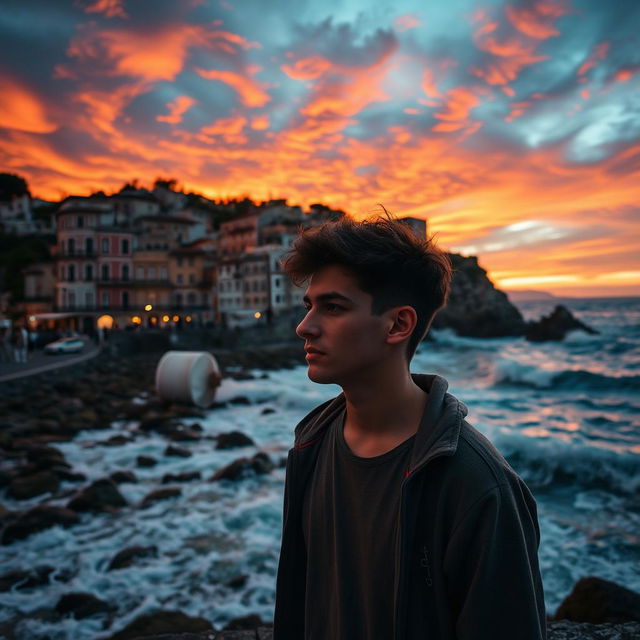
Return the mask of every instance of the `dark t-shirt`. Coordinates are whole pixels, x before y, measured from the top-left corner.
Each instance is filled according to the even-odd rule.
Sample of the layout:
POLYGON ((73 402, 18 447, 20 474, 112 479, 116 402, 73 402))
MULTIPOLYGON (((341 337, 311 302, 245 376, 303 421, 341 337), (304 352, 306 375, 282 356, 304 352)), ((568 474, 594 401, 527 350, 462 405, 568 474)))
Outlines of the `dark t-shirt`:
POLYGON ((305 640, 377 640, 391 638, 393 634, 393 596, 395 573, 394 554, 401 486, 408 464, 413 437, 383 455, 364 459, 353 454, 344 439, 343 432, 345 415, 344 411, 329 427, 321 446, 316 467, 307 487, 303 512, 303 531, 307 553, 305 617, 306 623, 305 640))

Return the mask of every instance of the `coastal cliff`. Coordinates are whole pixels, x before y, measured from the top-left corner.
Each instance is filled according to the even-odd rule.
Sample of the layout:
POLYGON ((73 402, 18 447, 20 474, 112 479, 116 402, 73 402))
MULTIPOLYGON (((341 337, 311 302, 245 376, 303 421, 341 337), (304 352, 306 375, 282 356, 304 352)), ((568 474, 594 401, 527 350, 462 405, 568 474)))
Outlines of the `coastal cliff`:
POLYGON ((495 287, 487 275, 487 271, 479 265, 477 256, 466 257, 458 254, 449 254, 454 271, 451 290, 447 305, 439 311, 434 320, 433 327, 437 329, 451 328, 460 336, 485 338, 490 337, 519 336, 524 334, 525 322, 519 310, 509 300, 506 294, 495 287))

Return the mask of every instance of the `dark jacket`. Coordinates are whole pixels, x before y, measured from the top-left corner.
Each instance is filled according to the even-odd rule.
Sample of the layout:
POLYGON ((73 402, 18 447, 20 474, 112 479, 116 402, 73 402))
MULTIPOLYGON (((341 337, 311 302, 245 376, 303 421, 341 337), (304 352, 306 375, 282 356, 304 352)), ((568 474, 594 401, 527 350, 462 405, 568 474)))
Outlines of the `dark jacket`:
MULTIPOLYGON (((396 581, 389 593, 394 602, 394 638, 381 640, 538 640, 546 638, 544 598, 537 557, 539 538, 536 504, 527 487, 488 440, 465 421, 466 407, 446 391, 447 381, 437 376, 415 375, 414 381, 430 394, 416 437, 409 467, 402 485, 396 549, 396 581)), ((274 640, 304 640, 306 557, 301 518, 305 487, 314 468, 320 444, 328 425, 346 407, 343 394, 317 407, 296 426, 294 448, 289 452, 285 487, 282 547, 278 572, 274 628, 274 640)))

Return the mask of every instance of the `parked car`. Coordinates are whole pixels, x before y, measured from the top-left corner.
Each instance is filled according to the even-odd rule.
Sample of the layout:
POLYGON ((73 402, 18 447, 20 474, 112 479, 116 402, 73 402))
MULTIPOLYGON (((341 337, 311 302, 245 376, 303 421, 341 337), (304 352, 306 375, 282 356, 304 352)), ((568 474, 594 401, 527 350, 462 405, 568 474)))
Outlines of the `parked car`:
POLYGON ((65 337, 48 344, 44 348, 44 352, 47 354, 57 354, 76 353, 81 351, 84 349, 85 345, 84 341, 78 337, 65 337))

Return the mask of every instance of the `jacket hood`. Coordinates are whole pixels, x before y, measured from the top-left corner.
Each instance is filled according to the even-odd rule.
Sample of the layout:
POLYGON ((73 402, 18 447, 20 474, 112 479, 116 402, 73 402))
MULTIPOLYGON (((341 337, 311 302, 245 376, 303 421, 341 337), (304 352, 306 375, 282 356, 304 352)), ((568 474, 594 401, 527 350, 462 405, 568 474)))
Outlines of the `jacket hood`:
MULTIPOLYGON (((447 392, 448 384, 444 378, 434 375, 412 374, 413 381, 429 395, 416 436, 410 462, 410 472, 426 463, 430 458, 442 455, 452 455, 456 451, 461 427, 467 412, 466 406, 452 395, 447 392)), ((299 449, 310 445, 322 438, 326 429, 345 409, 346 403, 342 393, 335 398, 320 405, 304 418, 295 429, 295 448, 299 449)))

